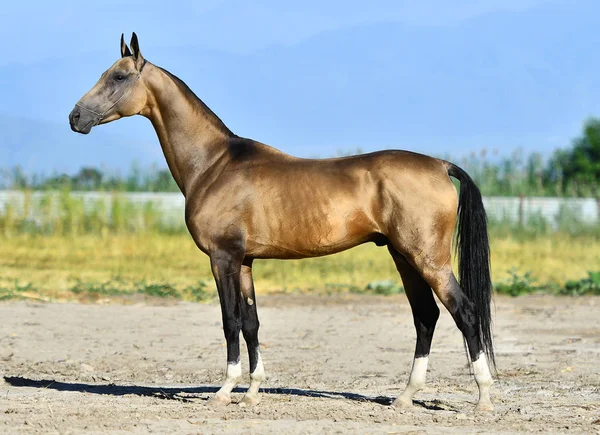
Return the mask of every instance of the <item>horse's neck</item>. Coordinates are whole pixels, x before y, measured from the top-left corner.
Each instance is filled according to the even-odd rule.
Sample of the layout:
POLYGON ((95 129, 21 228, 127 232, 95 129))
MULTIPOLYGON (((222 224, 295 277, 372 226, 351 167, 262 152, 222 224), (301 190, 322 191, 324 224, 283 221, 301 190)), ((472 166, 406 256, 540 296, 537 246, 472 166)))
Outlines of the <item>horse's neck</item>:
POLYGON ((201 102, 172 77, 158 67, 152 67, 153 74, 148 82, 150 106, 149 112, 143 114, 148 117, 154 126, 170 170, 184 196, 189 192, 193 183, 197 179, 219 160, 227 148, 228 139, 233 136, 224 124, 201 102))

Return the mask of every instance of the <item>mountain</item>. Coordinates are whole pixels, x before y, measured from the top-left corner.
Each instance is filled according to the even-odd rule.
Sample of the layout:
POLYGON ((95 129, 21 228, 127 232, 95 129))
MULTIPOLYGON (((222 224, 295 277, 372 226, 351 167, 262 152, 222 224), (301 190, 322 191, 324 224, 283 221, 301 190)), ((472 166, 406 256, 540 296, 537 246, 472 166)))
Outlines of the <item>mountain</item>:
MULTIPOLYGON (((584 9, 556 2, 542 8, 492 14, 448 26, 414 27, 396 23, 380 23, 326 32, 290 46, 273 46, 248 56, 188 47, 145 47, 143 35, 139 35, 143 54, 151 61, 179 76, 238 134, 262 141, 300 156, 331 155, 340 150, 356 149, 405 148, 433 154, 459 156, 474 150, 496 148, 503 154, 517 147, 549 153, 557 147, 568 146, 587 116, 600 114, 600 57, 595 55, 600 42, 595 15, 584 9), (530 31, 535 20, 537 32, 530 31)), ((2 151, 12 162, 25 159, 35 167, 57 164, 80 166, 80 159, 95 159, 114 166, 129 166, 130 160, 163 162, 154 132, 146 119, 126 120, 97 128, 85 137, 69 132, 66 118, 72 106, 118 56, 118 34, 113 41, 107 41, 107 51, 80 58, 53 59, 34 65, 13 65, 0 69, 0 83, 9 83, 0 102, 0 112, 11 115, 11 121, 2 121, 2 151), (16 136, 12 129, 20 131, 21 141, 5 140, 16 136), (40 132, 24 135, 33 125, 40 132), (23 125, 15 117, 29 119, 23 125)))
POLYGON ((159 144, 128 139, 123 135, 115 135, 103 129, 98 129, 92 134, 84 136, 73 133, 66 122, 61 124, 15 117, 0 113, 0 150, 0 168, 6 169, 19 165, 27 172, 60 172, 73 173, 83 166, 103 167, 124 170, 129 169, 132 162, 137 162, 144 167, 163 159, 159 144))

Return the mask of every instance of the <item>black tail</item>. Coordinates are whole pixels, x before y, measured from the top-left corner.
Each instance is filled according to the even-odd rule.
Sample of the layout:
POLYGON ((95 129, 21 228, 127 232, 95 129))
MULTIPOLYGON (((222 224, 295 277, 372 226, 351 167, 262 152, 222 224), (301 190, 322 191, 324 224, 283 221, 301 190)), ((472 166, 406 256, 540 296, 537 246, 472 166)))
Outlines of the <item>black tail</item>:
POLYGON ((460 191, 458 211, 457 244, 457 249, 459 257, 459 279, 461 287, 468 298, 475 306, 475 312, 478 323, 478 339, 492 368, 495 368, 495 359, 493 347, 491 312, 492 286, 490 268, 490 252, 487 225, 487 219, 480 191, 468 174, 456 165, 449 163, 448 174, 460 181, 460 191))

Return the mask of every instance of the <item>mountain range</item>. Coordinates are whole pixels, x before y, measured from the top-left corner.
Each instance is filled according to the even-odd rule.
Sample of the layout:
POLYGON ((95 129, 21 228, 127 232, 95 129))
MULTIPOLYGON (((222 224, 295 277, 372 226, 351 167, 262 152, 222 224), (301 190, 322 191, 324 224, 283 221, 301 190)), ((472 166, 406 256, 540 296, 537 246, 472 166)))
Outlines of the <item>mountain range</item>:
MULTIPOLYGON (((289 46, 274 46, 247 55, 196 48, 191 40, 181 47, 146 47, 140 34, 141 49, 147 59, 179 76, 237 134, 259 140, 296 155, 322 157, 359 147, 366 151, 384 148, 403 148, 431 154, 457 156, 483 149, 496 149, 502 154, 518 147, 547 154, 556 148, 568 146, 572 137, 578 134, 585 117, 600 113, 600 61, 596 50, 600 45, 597 17, 569 5, 557 4, 550 8, 498 13, 447 26, 415 27, 397 23, 379 23, 325 32, 289 46), (535 33, 530 31, 532 19, 539 24, 535 33)), ((142 165, 164 161, 150 122, 139 117, 96 128, 87 137, 71 133, 66 118, 74 104, 118 56, 118 34, 115 39, 107 42, 107 50, 81 57, 48 58, 36 64, 0 66, 3 93, 0 103, 0 167, 19 165, 30 171, 50 170, 73 171, 84 165, 126 168, 135 160, 142 165)))

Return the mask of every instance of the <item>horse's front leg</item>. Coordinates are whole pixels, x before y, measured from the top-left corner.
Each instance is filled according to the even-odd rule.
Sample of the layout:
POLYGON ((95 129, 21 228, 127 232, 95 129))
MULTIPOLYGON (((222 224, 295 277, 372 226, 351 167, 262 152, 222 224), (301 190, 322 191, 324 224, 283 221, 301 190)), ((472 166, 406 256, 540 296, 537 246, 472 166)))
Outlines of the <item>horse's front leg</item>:
POLYGON ((240 359, 240 346, 239 339, 242 323, 240 281, 240 271, 243 257, 235 253, 224 251, 219 251, 210 255, 211 266, 218 290, 222 314, 223 326, 227 347, 227 364, 226 379, 222 387, 210 400, 210 404, 226 405, 231 403, 231 393, 241 378, 242 374, 240 359))
POLYGON ((241 286, 242 300, 241 304, 242 320, 242 330, 247 346, 249 357, 251 383, 247 392, 242 400, 241 405, 255 405, 259 403, 260 399, 258 392, 261 384, 265 379, 265 373, 260 353, 258 336, 259 324, 255 294, 252 276, 252 260, 246 259, 241 269, 241 286))

